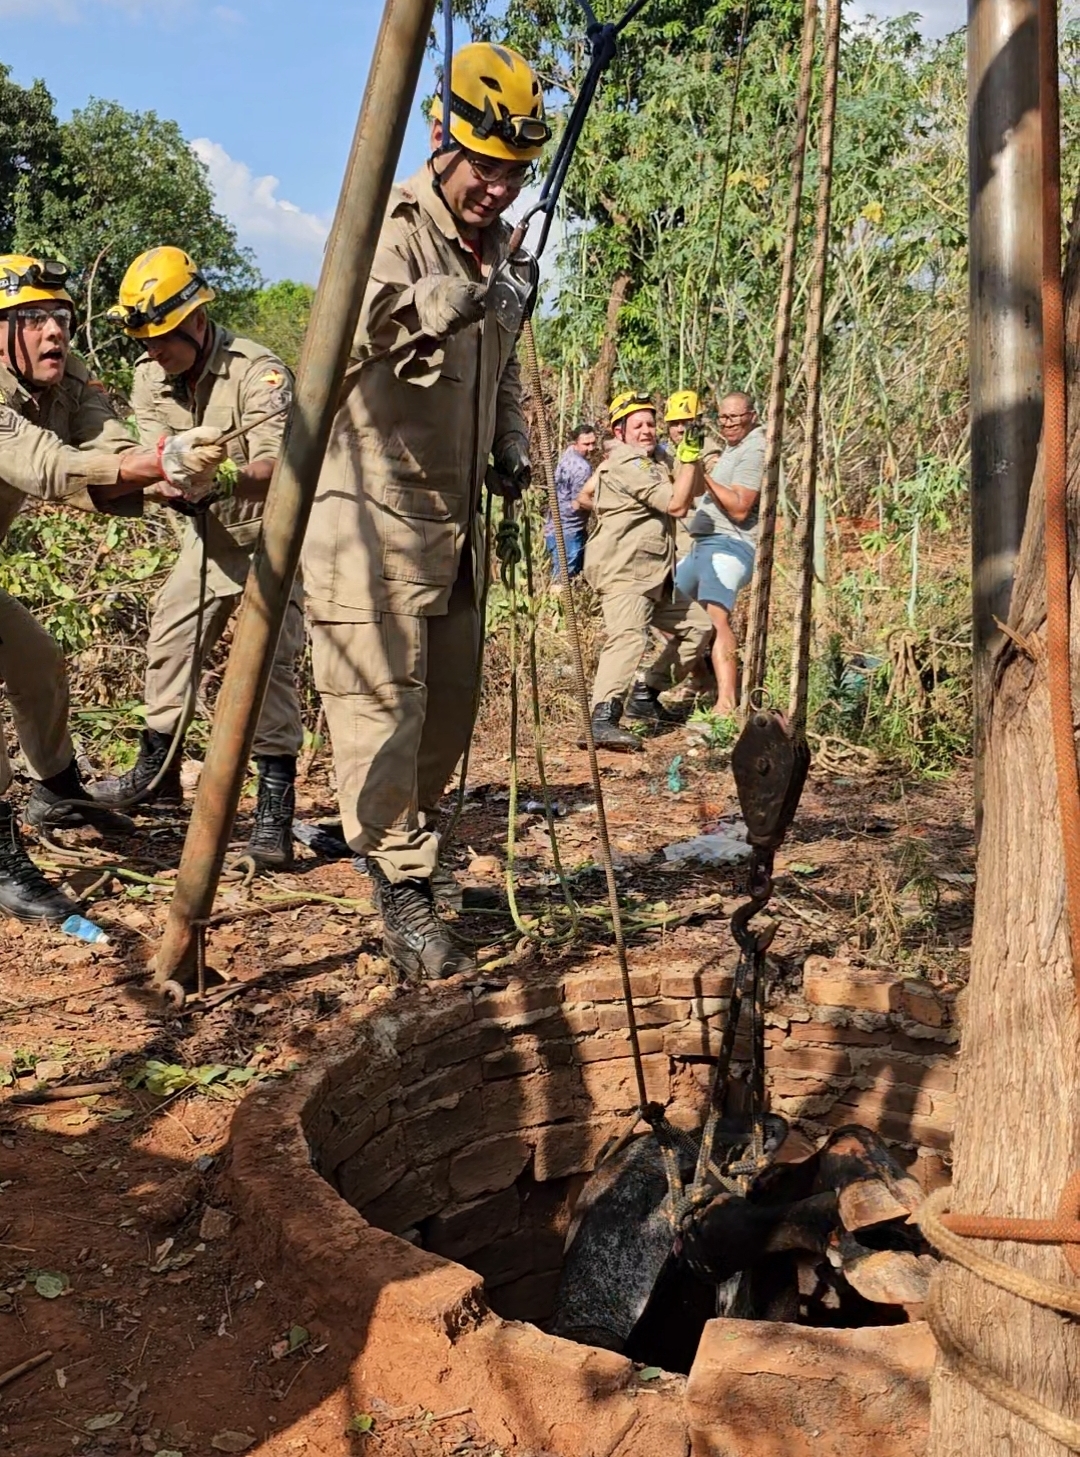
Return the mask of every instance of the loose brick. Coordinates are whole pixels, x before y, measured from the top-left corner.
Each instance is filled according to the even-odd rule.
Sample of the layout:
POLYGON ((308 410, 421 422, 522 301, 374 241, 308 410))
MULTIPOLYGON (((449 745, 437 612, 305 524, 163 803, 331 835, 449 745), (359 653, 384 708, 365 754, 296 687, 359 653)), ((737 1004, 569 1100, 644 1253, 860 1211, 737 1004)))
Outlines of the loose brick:
POLYGON ((809 1098, 830 1093, 835 1097, 839 1091, 843 1090, 844 1084, 834 1085, 827 1080, 814 1075, 792 1076, 770 1071, 767 1075, 767 1088, 773 1095, 781 1097, 809 1098))
POLYGON ((444 1005, 435 1005, 427 1010, 421 1025, 416 1028, 412 1041, 414 1046, 421 1046, 434 1041, 448 1033, 455 1032, 473 1020, 473 1008, 471 998, 467 995, 462 995, 444 1005))
POLYGON ((474 1061, 450 1066, 420 1081, 406 1092, 404 1100, 406 1109, 410 1112, 425 1109, 431 1104, 479 1085, 483 1076, 481 1066, 474 1061))
POLYGON ((432 1043, 425 1049, 424 1066, 429 1073, 449 1065, 479 1058, 506 1045, 507 1037, 502 1028, 494 1021, 484 1021, 467 1026, 432 1043))
POLYGON ((395 1125, 372 1139, 356 1154, 342 1162, 337 1171, 338 1188, 343 1198, 355 1208, 359 1208, 377 1198, 396 1183, 408 1169, 409 1163, 400 1125, 395 1125))
POLYGON ((563 1010, 562 1018, 568 1032, 577 1035, 597 1032, 598 1018, 597 1010, 589 1005, 582 1007, 568 1007, 563 1010))
POLYGON ((901 981, 890 973, 854 967, 842 962, 819 956, 811 956, 806 959, 803 976, 803 989, 806 1000, 815 1005, 861 1009, 882 1013, 896 1010, 901 1005, 901 981))
POLYGON ((361 1211, 369 1223, 393 1233, 400 1233, 428 1218, 445 1205, 449 1196, 448 1161, 444 1160, 438 1164, 409 1171, 380 1197, 365 1205, 361 1211))
POLYGON ((480 1089, 472 1089, 423 1112, 407 1118, 400 1124, 411 1159, 418 1164, 430 1162, 443 1155, 456 1152, 474 1139, 483 1126, 483 1108, 480 1089))
MULTIPOLYGON (((628 1058, 633 1054, 628 1035, 587 1038, 574 1045, 573 1052, 575 1061, 583 1063, 619 1058, 628 1058)), ((639 1040, 642 1053, 654 1053, 663 1049, 666 1034, 657 1029, 642 1029, 639 1040)))
POLYGON ((661 972, 659 991, 662 996, 674 998, 705 999, 728 999, 733 985, 733 974, 728 971, 680 971, 661 972))
MULTIPOLYGON (((661 1000, 640 1002, 635 1004, 635 1020, 639 1028, 661 1027, 686 1021, 691 1015, 690 1004, 661 1000)), ((629 1021, 625 1004, 599 1006, 596 1010, 600 1033, 627 1028, 629 1021)))
POLYGON ((580 1070, 574 1066, 530 1074, 511 1082, 488 1083, 483 1090, 484 1131, 488 1133, 510 1132, 516 1129, 573 1117, 582 1089, 580 1070))
POLYGON ((485 1055, 482 1064, 482 1075, 485 1080, 496 1080, 519 1076, 536 1070, 541 1066, 539 1052, 533 1048, 512 1048, 485 1055))
POLYGON ((318 1147, 320 1173, 333 1180, 334 1171, 343 1163, 355 1155, 366 1145, 376 1132, 374 1115, 369 1114, 341 1125, 331 1139, 321 1141, 318 1147))
MULTIPOLYGON (((564 1000, 568 1003, 595 1003, 623 1001, 623 988, 621 975, 615 973, 603 974, 592 972, 567 977, 564 981, 564 1000)), ((660 975, 659 971, 632 971, 629 976, 634 997, 656 996, 659 991, 660 975)))
POLYGON ((878 1084, 868 1089, 850 1089, 843 1095, 843 1104, 855 1110, 857 1115, 850 1119, 854 1122, 869 1122, 887 1112, 895 1115, 932 1114, 932 1103, 930 1097, 906 1086, 894 1084, 878 1084))
POLYGON ((553 1125, 537 1130, 535 1148, 534 1175, 538 1182, 546 1182, 576 1173, 593 1171, 598 1152, 614 1131, 610 1117, 571 1124, 553 1125))
POLYGON ((933 988, 926 982, 910 980, 903 983, 901 990, 901 1012, 922 1025, 936 1028, 944 1025, 946 1020, 945 1007, 933 988))
POLYGON ((479 1141, 451 1158, 449 1174, 451 1194, 460 1201, 473 1200, 484 1194, 498 1192, 512 1185, 524 1169, 532 1154, 531 1143, 519 1134, 507 1134, 479 1141))
POLYGON ((876 1057, 857 1064, 856 1070, 861 1077, 870 1076, 880 1083, 893 1082, 928 1092, 954 1093, 956 1084, 957 1068, 954 1061, 938 1063, 876 1057))
POLYGON ((520 1199, 516 1185, 512 1184, 500 1192, 441 1211, 430 1222, 425 1233, 425 1247, 449 1259, 466 1260, 473 1252, 514 1232, 518 1227, 520 1212, 520 1199))
POLYGON ((839 1049, 796 1047, 777 1052, 769 1065, 777 1070, 791 1074, 803 1072, 835 1077, 850 1075, 852 1068, 847 1054, 839 1049))
POLYGON ((792 1023, 789 1030, 789 1037, 799 1043, 837 1044, 860 1047, 880 1047, 890 1045, 892 1032, 886 1028, 874 1031, 868 1031, 855 1027, 842 1026, 815 1020, 804 1023, 792 1023))
MULTIPOLYGON (((605 1063, 600 1062, 584 1065, 580 1070, 581 1083, 591 1105, 598 1110, 617 1112, 629 1111, 636 1105, 638 1098, 635 1072, 632 1061, 621 1059, 605 1063)), ((668 1058, 661 1056, 645 1056, 642 1060, 648 1098, 666 1104, 670 1092, 668 1058)))
POLYGON ((505 989, 477 996, 474 1003, 475 1014, 478 1020, 489 1019, 499 1020, 538 1009, 558 1006, 561 999, 561 989, 557 982, 541 983, 512 980, 505 989))

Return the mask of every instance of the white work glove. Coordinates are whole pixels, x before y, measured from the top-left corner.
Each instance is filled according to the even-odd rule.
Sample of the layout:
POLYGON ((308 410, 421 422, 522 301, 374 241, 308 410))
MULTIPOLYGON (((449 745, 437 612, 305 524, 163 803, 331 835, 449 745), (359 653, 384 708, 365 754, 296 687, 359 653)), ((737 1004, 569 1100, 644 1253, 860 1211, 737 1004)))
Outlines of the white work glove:
POLYGON ((423 333, 436 338, 445 337, 479 321, 486 311, 486 285, 444 275, 428 275, 418 281, 413 290, 415 307, 423 333))
POLYGON ((199 426, 171 436, 162 435, 158 443, 158 457, 164 479, 182 491, 187 500, 197 502, 214 490, 216 472, 227 456, 226 446, 220 443, 222 432, 215 427, 199 426))

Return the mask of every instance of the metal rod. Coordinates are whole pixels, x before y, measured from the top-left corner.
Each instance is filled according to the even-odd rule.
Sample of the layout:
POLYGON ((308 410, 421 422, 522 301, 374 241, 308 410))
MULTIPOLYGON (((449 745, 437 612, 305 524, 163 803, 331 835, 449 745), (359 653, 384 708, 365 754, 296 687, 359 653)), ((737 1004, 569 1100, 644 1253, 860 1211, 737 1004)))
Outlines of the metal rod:
POLYGON ((1038 98, 1037 0, 969 0, 968 36, 971 469, 975 781, 977 821, 981 811, 984 732, 993 658, 1001 637, 994 619, 1007 622, 1015 567, 1023 530, 1042 424, 1042 345, 1040 283, 1042 211, 1038 98))
POLYGON ((262 535, 249 572, 229 660, 216 707, 212 734, 186 838, 168 921, 154 962, 156 987, 171 979, 190 980, 194 965, 194 922, 205 919, 211 910, 248 763, 253 738, 287 606, 358 319, 434 13, 435 0, 387 0, 300 361, 293 408, 266 500, 262 535))

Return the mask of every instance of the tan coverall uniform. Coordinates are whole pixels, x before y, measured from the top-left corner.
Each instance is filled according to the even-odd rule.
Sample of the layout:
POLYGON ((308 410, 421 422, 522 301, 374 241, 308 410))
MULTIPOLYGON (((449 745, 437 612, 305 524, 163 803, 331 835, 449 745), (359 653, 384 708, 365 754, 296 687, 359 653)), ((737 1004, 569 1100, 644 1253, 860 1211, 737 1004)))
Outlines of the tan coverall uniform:
MULTIPOLYGON (((72 354, 60 384, 31 395, 8 369, 0 364, 0 540, 28 498, 98 510, 91 494, 93 486, 115 484, 119 478, 118 455, 135 444, 99 386, 92 385, 86 365, 72 354)), ((4 685, 22 752, 35 779, 46 779, 65 770, 75 753, 68 729, 68 687, 62 651, 48 633, 14 597, 0 590, 0 681, 4 685)), ((113 514, 139 514, 142 497, 136 493, 105 507, 113 514)), ((0 795, 11 785, 12 771, 0 731, 0 795)))
MULTIPOLYGON (((205 531, 208 557, 201 655, 203 661, 219 639, 241 599, 253 552, 261 529, 262 500, 237 499, 218 503, 188 525, 176 563, 154 601, 148 640, 145 691, 147 728, 166 735, 174 733, 188 699, 192 663, 195 654, 202 552, 201 531, 205 531)), ((192 391, 185 377, 170 377, 145 354, 136 364, 130 401, 143 445, 154 446, 163 434, 174 434, 202 424, 227 432, 291 402, 293 380, 285 365, 265 347, 211 323, 212 336, 205 368, 192 391)), ((304 642, 302 589, 298 578, 287 611, 253 745, 255 755, 298 755, 304 739, 296 681, 296 661, 304 642)), ((229 457, 240 467, 257 460, 275 459, 280 451, 287 416, 283 414, 228 444, 229 457)), ((185 719, 189 722, 196 706, 190 701, 185 719)))
POLYGON ((514 435, 527 439, 513 336, 489 313, 482 321, 440 338, 422 333, 413 288, 430 274, 478 282, 506 255, 510 229, 498 221, 478 234, 479 261, 464 240, 425 168, 392 191, 355 340, 354 358, 364 363, 336 419, 306 537, 303 565, 312 635, 314 677, 324 705, 332 743, 344 832, 351 848, 374 859, 391 883, 432 876, 439 847, 431 825, 435 806, 470 738, 475 717, 481 624, 478 606, 486 567, 479 507, 489 452, 514 435))
POLYGON ((660 692, 683 679, 712 633, 711 621, 703 608, 686 598, 673 596, 672 573, 675 560, 675 519, 667 513, 674 491, 668 467, 641 448, 619 442, 598 469, 592 530, 586 546, 584 576, 601 598, 606 634, 593 685, 592 708, 616 698, 624 702, 630 691, 652 627, 671 635, 661 654, 645 672, 645 684, 660 692))

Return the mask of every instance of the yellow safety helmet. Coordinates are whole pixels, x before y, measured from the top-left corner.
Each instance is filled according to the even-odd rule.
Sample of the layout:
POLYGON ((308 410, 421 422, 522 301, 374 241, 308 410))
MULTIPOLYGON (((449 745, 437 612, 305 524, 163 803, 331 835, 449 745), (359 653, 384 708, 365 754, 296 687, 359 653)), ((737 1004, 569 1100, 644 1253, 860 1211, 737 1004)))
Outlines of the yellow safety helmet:
POLYGON ((17 254, 0 254, 0 311, 26 304, 45 301, 60 301, 75 305, 65 287, 69 271, 62 261, 17 254))
POLYGON ((651 410, 655 414, 655 403, 649 394, 638 391, 624 391, 614 398, 609 407, 609 423, 612 427, 638 411, 646 409, 651 410))
POLYGON ((187 253, 174 246, 162 246, 148 250, 137 257, 128 268, 120 285, 119 302, 107 311, 108 320, 124 328, 129 337, 142 339, 158 337, 171 332, 201 305, 212 301, 216 295, 187 253))
MULTIPOLYGON (((508 161, 530 161, 539 156, 552 131, 545 120, 542 88, 534 71, 520 54, 505 46, 478 41, 462 47, 451 59, 451 117, 449 129, 453 141, 477 154, 508 161)), ((438 95, 431 108, 432 120, 442 121, 442 98, 438 95)))
POLYGON ((700 413, 700 402, 697 392, 690 390, 678 390, 669 397, 665 409, 665 423, 671 423, 682 422, 697 419, 700 413))

